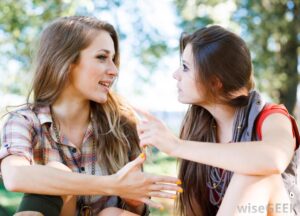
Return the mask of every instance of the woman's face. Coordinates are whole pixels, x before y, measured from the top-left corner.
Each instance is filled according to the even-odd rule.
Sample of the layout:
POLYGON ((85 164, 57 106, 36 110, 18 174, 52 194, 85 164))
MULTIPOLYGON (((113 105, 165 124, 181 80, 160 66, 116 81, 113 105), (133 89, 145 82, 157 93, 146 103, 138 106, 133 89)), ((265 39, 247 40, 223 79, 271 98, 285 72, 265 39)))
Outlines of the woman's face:
POLYGON ((116 66, 113 61, 114 56, 115 54, 114 43, 111 37, 108 32, 104 31, 99 31, 95 36, 89 46, 80 52, 80 56, 78 62, 71 67, 69 87, 73 88, 74 96, 78 96, 85 100, 91 100, 100 103, 105 103, 107 100, 107 96, 112 84, 118 73, 116 66))
POLYGON ((194 59, 192 51, 192 46, 188 43, 183 52, 182 57, 181 67, 176 70, 173 75, 174 79, 178 80, 177 81, 178 95, 178 99, 181 103, 188 104, 192 104, 201 105, 204 101, 205 97, 205 89, 203 85, 197 80, 196 75, 197 71, 194 64, 194 59))

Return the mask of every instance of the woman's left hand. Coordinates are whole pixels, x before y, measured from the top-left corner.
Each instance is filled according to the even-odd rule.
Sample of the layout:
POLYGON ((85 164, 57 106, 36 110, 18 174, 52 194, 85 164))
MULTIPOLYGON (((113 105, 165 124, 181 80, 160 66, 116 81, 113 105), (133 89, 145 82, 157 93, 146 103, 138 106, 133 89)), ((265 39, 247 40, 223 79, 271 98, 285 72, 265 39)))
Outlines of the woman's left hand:
POLYGON ((138 124, 137 129, 140 141, 140 145, 143 147, 149 145, 151 145, 168 154, 172 154, 173 151, 177 148, 180 143, 180 139, 173 134, 161 121, 151 114, 145 111, 137 109, 134 109, 138 112, 137 113, 145 117, 147 119, 145 120, 141 120, 138 124))

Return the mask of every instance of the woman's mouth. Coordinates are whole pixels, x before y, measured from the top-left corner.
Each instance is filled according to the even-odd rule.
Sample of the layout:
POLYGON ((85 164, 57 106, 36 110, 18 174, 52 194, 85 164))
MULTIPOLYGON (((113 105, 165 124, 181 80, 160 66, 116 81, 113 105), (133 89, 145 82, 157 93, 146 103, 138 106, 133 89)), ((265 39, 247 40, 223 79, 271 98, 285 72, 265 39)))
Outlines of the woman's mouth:
POLYGON ((98 84, 103 86, 109 88, 111 84, 111 82, 107 82, 99 81, 98 84))
POLYGON ((112 82, 108 81, 99 81, 98 84, 107 92, 108 92, 112 84, 112 82))

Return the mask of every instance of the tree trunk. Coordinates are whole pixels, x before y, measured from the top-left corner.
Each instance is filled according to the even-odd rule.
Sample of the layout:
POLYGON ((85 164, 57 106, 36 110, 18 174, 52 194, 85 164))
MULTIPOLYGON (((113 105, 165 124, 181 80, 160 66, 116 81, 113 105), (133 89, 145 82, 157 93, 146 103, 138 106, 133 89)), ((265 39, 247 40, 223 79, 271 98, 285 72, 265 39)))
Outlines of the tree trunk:
POLYGON ((287 77, 286 81, 282 87, 279 91, 279 95, 280 103, 282 103, 286 106, 290 113, 293 113, 296 104, 297 98, 298 74, 297 68, 298 62, 298 54, 297 52, 298 44, 299 46, 297 36, 299 28, 299 6, 300 4, 295 2, 293 10, 293 20, 289 24, 289 25, 286 29, 289 31, 288 34, 289 35, 288 40, 285 44, 283 44, 280 52, 280 56, 279 63, 281 60, 283 64, 279 66, 280 72, 286 73, 287 77))

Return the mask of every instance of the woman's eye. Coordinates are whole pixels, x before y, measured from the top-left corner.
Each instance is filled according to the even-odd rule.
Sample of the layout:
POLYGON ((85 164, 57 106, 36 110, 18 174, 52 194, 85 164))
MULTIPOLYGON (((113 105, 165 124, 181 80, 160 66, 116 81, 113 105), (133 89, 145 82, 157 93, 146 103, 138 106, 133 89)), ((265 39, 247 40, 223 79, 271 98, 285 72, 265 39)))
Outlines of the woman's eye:
POLYGON ((188 71, 189 69, 185 64, 181 65, 183 66, 183 71, 188 71))
POLYGON ((107 56, 103 55, 98 55, 97 58, 98 59, 104 61, 102 60, 106 60, 107 56))

